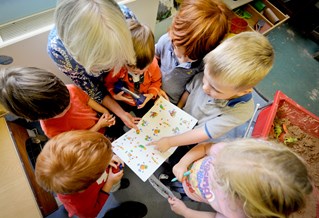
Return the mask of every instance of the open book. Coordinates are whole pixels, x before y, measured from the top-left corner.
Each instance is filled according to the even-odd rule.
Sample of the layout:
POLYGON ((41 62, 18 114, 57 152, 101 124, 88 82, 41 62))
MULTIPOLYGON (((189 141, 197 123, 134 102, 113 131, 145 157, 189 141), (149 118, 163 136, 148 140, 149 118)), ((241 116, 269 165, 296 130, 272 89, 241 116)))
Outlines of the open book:
POLYGON ((128 166, 145 182, 156 170, 176 149, 176 147, 170 149, 166 152, 162 153, 154 149, 154 145, 147 145, 151 142, 166 136, 170 136, 180 134, 192 129, 196 125, 197 120, 173 104, 161 97, 155 102, 153 107, 143 116, 138 125, 138 130, 132 129, 116 140, 112 144, 113 150, 125 163, 128 166))

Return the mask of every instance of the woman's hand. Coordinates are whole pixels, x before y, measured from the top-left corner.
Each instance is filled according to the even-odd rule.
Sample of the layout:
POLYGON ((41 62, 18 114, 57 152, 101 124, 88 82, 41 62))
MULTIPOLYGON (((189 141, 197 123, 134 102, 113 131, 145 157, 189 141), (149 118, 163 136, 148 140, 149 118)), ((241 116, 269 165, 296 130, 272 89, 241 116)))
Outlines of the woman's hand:
POLYGON ((135 128, 133 129, 138 130, 138 127, 136 126, 141 119, 142 118, 134 117, 130 114, 131 113, 125 112, 120 116, 120 118, 126 126, 130 128, 135 128))
POLYGON ((144 94, 144 95, 146 98, 142 104, 138 106, 138 109, 140 109, 144 107, 150 99, 152 99, 154 95, 152 94, 144 94))

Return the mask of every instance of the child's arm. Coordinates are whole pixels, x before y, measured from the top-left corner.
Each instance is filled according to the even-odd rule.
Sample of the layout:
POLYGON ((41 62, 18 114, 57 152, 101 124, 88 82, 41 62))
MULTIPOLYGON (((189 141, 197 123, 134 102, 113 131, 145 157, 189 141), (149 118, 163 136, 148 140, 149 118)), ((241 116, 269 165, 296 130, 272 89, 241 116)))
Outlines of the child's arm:
POLYGON ((185 105, 189 95, 189 92, 188 91, 184 91, 184 92, 179 101, 177 105, 179 108, 183 108, 185 105))
POLYGON ((112 115, 107 114, 103 114, 99 119, 97 123, 92 127, 90 129, 91 131, 95 131, 96 132, 100 130, 100 129, 105 127, 109 127, 115 124, 115 117, 112 115))
POLYGON ((190 165, 195 161, 199 159, 200 159, 208 154, 212 145, 212 143, 201 143, 203 144, 199 144, 194 147, 183 156, 180 160, 173 168, 173 172, 176 177, 181 182, 184 175, 183 174, 189 169, 187 169, 189 165, 190 165))
POLYGON ((91 108, 100 113, 110 115, 109 111, 103 106, 98 103, 92 99, 90 98, 88 102, 88 104, 91 108))
POLYGON ((160 89, 158 95, 169 101, 170 101, 168 96, 164 90, 160 89))
POLYGON ((138 106, 138 109, 143 108, 148 101, 153 98, 155 99, 159 93, 162 82, 161 81, 161 72, 159 66, 158 66, 156 58, 154 58, 146 73, 150 73, 151 75, 150 74, 151 83, 148 89, 146 94, 143 95, 146 97, 146 98, 142 104, 138 106))
MULTIPOLYGON (((108 177, 105 184, 102 189, 105 192, 109 193, 111 190, 113 185, 118 183, 120 181, 124 174, 124 173, 123 169, 116 173, 113 173, 111 167, 108 173, 108 177)), ((115 155, 114 154, 111 160, 112 163, 118 163, 120 162, 119 158, 115 155)))
POLYGON ((203 211, 199 211, 188 208, 183 201, 179 200, 180 199, 173 197, 175 198, 168 198, 168 201, 170 205, 172 211, 179 215, 180 215, 186 218, 215 218, 219 217, 222 218, 219 216, 217 216, 217 214, 213 212, 203 211))
POLYGON ((168 137, 164 137, 157 141, 154 141, 149 144, 151 144, 155 145, 155 149, 159 150, 160 152, 164 152, 168 150, 170 148, 176 146, 180 146, 194 144, 202 142, 207 140, 209 137, 205 131, 203 126, 202 128, 197 128, 178 135, 168 137))
POLYGON ((102 128, 107 127, 109 127, 115 124, 115 117, 111 115, 107 109, 92 99, 89 99, 88 104, 91 108, 100 113, 104 113, 103 114, 98 121, 94 126, 89 129, 92 131, 98 131, 102 128))

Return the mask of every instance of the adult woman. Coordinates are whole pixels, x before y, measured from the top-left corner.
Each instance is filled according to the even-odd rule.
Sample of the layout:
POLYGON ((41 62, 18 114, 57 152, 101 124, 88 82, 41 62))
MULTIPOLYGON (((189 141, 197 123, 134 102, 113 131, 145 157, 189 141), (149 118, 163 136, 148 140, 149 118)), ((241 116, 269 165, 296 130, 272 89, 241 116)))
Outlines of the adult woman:
POLYGON ((55 26, 50 33, 48 43, 48 52, 50 56, 62 72, 72 79, 74 83, 80 87, 92 98, 98 102, 108 106, 109 109, 114 113, 130 128, 137 128, 135 124, 140 120, 133 117, 122 109, 110 96, 105 97, 107 93, 103 85, 103 79, 109 70, 114 69, 115 74, 124 64, 134 64, 135 60, 135 55, 132 43, 130 31, 128 29, 123 15, 124 13, 126 19, 137 19, 134 15, 128 8, 123 5, 118 5, 112 0, 59 0, 55 12, 55 26))

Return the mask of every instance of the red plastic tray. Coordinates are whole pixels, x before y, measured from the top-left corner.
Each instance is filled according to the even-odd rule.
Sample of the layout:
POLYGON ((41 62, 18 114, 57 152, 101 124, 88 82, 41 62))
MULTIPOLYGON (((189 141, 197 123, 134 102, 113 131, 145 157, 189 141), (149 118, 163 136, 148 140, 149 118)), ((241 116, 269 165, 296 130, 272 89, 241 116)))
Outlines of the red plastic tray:
POLYGON ((297 126, 307 133, 315 137, 319 137, 319 117, 318 117, 305 109, 290 98, 280 91, 276 91, 274 98, 274 102, 269 106, 262 110, 259 114, 257 119, 252 133, 252 137, 259 138, 268 138, 268 136, 272 127, 273 122, 276 115, 280 118, 288 118, 293 125, 297 126), (277 114, 278 108, 283 107, 283 113, 277 114))

